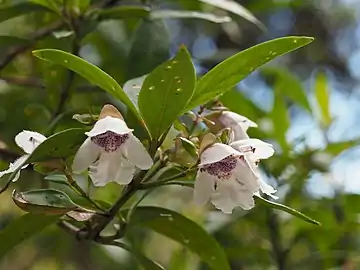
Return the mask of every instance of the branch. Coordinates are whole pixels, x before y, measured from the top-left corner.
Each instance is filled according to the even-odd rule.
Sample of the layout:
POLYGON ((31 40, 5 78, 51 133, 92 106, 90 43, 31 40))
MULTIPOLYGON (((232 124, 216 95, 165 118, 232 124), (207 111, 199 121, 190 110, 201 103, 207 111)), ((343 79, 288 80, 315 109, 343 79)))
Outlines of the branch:
POLYGON ((282 246, 281 241, 281 236, 280 236, 278 220, 276 215, 271 209, 267 209, 267 219, 269 231, 270 243, 271 241, 274 256, 277 263, 278 270, 285 270, 286 268, 286 255, 282 246))
MULTIPOLYGON (((74 72, 70 70, 68 72, 68 77, 66 83, 61 91, 58 105, 54 112, 52 117, 51 120, 52 121, 62 112, 66 102, 70 95, 72 85, 74 81, 75 77, 75 72, 74 72)), ((77 38, 75 37, 74 42, 73 40, 72 54, 77 55, 79 52, 80 46, 79 46, 77 38)))
POLYGON ((46 27, 40 29, 36 31, 31 35, 29 39, 30 43, 15 46, 8 51, 5 55, 0 61, 0 71, 4 68, 19 54, 25 51, 33 46, 36 42, 37 41, 51 34, 52 32, 62 28, 65 24, 63 21, 57 21, 52 24, 46 27))

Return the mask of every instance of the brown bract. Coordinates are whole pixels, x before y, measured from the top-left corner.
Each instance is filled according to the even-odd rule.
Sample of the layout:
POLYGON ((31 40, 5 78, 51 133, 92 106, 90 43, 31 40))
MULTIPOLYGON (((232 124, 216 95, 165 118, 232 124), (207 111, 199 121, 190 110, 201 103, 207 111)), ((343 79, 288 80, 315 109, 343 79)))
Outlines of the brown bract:
POLYGON ((123 116, 121 114, 118 110, 118 109, 114 107, 114 106, 110 104, 105 104, 107 105, 104 105, 101 111, 99 116, 99 120, 104 118, 108 116, 116 118, 123 120, 124 120, 123 116))

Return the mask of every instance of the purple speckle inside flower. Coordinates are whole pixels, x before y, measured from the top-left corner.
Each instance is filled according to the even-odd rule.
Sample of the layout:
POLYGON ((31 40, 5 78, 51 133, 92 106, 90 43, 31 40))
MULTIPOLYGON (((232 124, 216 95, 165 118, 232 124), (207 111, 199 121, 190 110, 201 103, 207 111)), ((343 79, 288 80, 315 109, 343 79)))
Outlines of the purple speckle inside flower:
POLYGON ((220 179, 228 179, 231 175, 231 173, 235 168, 239 160, 243 158, 243 156, 237 157, 239 156, 235 156, 231 155, 217 162, 205 165, 199 170, 204 171, 205 171, 211 175, 217 176, 220 179))
POLYGON ((91 138, 92 143, 93 142, 102 148, 107 152, 113 152, 117 150, 129 137, 129 134, 118 134, 114 132, 110 131, 106 132, 98 135, 91 138))

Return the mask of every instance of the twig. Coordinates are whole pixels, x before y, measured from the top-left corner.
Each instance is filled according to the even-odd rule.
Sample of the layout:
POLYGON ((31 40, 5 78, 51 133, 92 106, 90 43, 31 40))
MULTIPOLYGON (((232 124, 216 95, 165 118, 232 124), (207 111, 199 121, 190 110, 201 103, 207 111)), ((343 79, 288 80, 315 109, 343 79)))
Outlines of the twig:
POLYGON ((86 193, 76 182, 66 168, 65 167, 64 171, 63 171, 71 187, 72 187, 83 197, 88 201, 96 208, 102 211, 105 211, 99 204, 94 201, 89 197, 88 197, 86 193))
POLYGON ((57 21, 52 24, 36 31, 31 35, 29 39, 29 43, 24 44, 15 46, 8 51, 5 55, 0 61, 0 71, 4 68, 19 54, 25 51, 33 46, 35 42, 49 35, 53 32, 62 28, 66 24, 62 21, 57 21))
POLYGON ((282 246, 281 241, 281 237, 279 231, 279 227, 278 220, 276 215, 271 209, 267 209, 267 219, 269 231, 270 243, 271 241, 274 257, 276 261, 278 270, 285 270, 286 268, 286 255, 282 246))
MULTIPOLYGON (((67 100, 70 96, 71 88, 75 78, 75 74, 76 73, 69 69, 68 73, 68 77, 66 83, 61 91, 58 105, 53 114, 51 120, 51 122, 62 112, 67 100)), ((76 37, 76 30, 75 33, 75 37, 73 42, 72 53, 72 54, 77 55, 79 51, 80 47, 78 41, 76 37)))

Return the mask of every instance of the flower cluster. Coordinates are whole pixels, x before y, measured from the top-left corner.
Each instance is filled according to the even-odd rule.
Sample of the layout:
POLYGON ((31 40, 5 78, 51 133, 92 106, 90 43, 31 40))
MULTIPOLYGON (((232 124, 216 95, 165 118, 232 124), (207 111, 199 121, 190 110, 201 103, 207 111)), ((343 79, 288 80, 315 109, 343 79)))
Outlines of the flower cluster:
POLYGON ((194 193, 194 199, 199 205, 204 205, 210 200, 215 207, 226 213, 232 213, 233 209, 238 206, 246 210, 248 210, 254 207, 253 195, 260 195, 260 191, 274 198, 277 198, 272 194, 277 191, 261 179, 257 166, 260 159, 266 159, 274 154, 274 150, 271 144, 266 143, 258 139, 250 139, 246 132, 249 127, 258 127, 255 123, 245 117, 229 111, 225 111, 219 117, 219 121, 226 127, 231 128, 231 136, 229 145, 220 143, 216 143, 209 147, 201 153, 199 168, 196 179, 194 193))
MULTIPOLYGON (((271 157, 275 153, 272 145, 257 139, 250 139, 246 132, 249 127, 257 127, 255 123, 244 117, 232 112, 225 111, 217 118, 224 127, 231 129, 229 144, 215 143, 203 150, 200 156, 194 190, 194 200, 201 205, 205 205, 209 200, 217 208, 226 213, 231 213, 235 207, 239 206, 246 210, 254 208, 254 195, 260 196, 260 191, 274 198, 275 190, 261 179, 257 166, 259 160, 271 157)), ((128 127, 119 111, 113 105, 105 105, 102 109, 98 120, 90 131, 85 133, 88 137, 79 148, 73 160, 72 167, 72 172, 78 174, 87 171, 92 181, 95 186, 103 186, 110 182, 116 182, 124 186, 131 182, 137 170, 149 170, 153 164, 153 160, 140 140, 133 135, 133 130, 128 127)), ((18 171, 14 181, 19 178, 20 169, 26 167, 29 155, 47 138, 39 133, 28 131, 22 131, 15 138, 16 143, 24 150, 25 154, 9 166, 7 170, 0 172, 0 176, 18 171)))

